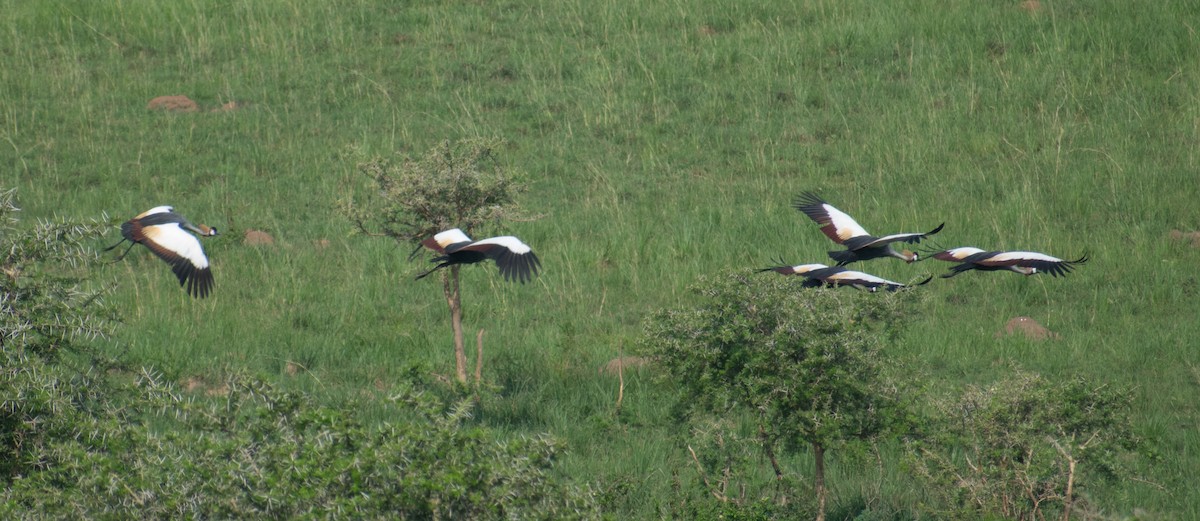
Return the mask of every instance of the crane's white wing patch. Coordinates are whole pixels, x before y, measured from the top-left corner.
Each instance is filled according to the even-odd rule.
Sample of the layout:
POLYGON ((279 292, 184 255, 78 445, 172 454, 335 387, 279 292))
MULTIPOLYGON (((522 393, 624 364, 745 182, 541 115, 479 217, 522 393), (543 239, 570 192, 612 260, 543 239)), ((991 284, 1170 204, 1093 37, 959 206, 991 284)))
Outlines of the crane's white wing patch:
POLYGON ((517 255, 522 255, 531 251, 531 247, 524 243, 514 236, 502 236, 485 239, 475 242, 470 246, 483 245, 494 245, 502 247, 517 255))
POLYGON ((1063 262, 1063 260, 1052 256, 1036 252, 1020 251, 1012 251, 1000 253, 987 259, 988 262, 1003 263, 1010 263, 1027 261, 1028 262, 1048 262, 1052 263, 1063 262))
POLYGON ((850 216, 828 203, 824 203, 822 206, 836 234, 842 242, 852 237, 868 235, 870 234, 850 216))
POLYGON ((455 228, 438 233, 434 237, 434 241, 443 249, 452 244, 465 243, 471 242, 471 240, 461 229, 455 228))
POLYGON ((208 268, 209 264, 199 241, 195 236, 181 228, 178 223, 169 223, 160 225, 148 226, 142 229, 147 239, 163 250, 188 260, 195 268, 200 269, 208 268))

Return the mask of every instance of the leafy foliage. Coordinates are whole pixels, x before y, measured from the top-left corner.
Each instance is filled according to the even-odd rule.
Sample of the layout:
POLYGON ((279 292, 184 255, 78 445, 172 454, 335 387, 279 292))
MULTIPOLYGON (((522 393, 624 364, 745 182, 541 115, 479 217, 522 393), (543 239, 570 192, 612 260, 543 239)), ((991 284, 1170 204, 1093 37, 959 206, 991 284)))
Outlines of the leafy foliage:
POLYGON ((0 273, 0 288, 3 292, 0 303, 0 343, 7 352, 27 352, 49 357, 78 338, 93 338, 107 334, 109 323, 90 304, 97 303, 102 292, 82 289, 77 267, 95 259, 95 254, 85 242, 103 234, 107 227, 99 221, 84 222, 63 220, 40 222, 28 230, 19 229, 14 189, 0 192, 0 273))
POLYGON ((938 503, 952 510, 938 513, 972 519, 983 513, 1015 519, 1065 518, 1086 511, 1086 486, 1101 480, 1127 477, 1132 474, 1126 459, 1131 452, 1145 447, 1143 441, 1132 432, 1129 390, 1095 384, 1079 377, 1060 382, 1050 381, 1038 375, 1021 371, 986 388, 971 387, 959 399, 938 403, 942 418, 930 428, 934 435, 925 442, 912 444, 917 472, 928 480, 931 491, 940 496, 938 503))
POLYGON ((499 439, 483 429, 467 426, 472 399, 448 405, 410 386, 392 398, 413 415, 406 422, 367 428, 343 412, 315 405, 303 394, 282 392, 259 380, 233 374, 226 383, 227 395, 214 401, 186 397, 148 371, 139 375, 141 398, 132 404, 157 412, 157 416, 122 424, 103 417, 81 424, 83 436, 50 439, 44 451, 61 463, 15 480, 2 496, 1 516, 12 519, 33 513, 56 516, 166 518, 325 518, 330 517, 452 519, 585 519, 598 517, 591 490, 564 483, 552 470, 561 445, 549 437, 499 439))
POLYGON ((450 228, 459 228, 469 235, 482 224, 520 217, 519 208, 515 205, 514 196, 525 189, 498 161, 495 151, 501 144, 497 140, 469 139, 455 142, 443 141, 420 157, 403 157, 398 163, 386 158, 374 158, 358 165, 360 170, 376 182, 379 198, 368 200, 365 206, 354 204, 353 200, 342 201, 342 211, 353 220, 360 230, 370 234, 381 234, 407 244, 417 242, 450 228))
POLYGON ((839 290, 801 288, 800 280, 775 276, 765 277, 734 273, 716 278, 702 278, 693 289, 703 300, 692 309, 659 312, 647 322, 646 348, 660 359, 671 379, 681 387, 683 413, 693 419, 742 413, 753 417, 761 447, 781 481, 785 476, 774 455, 778 449, 814 448, 820 484, 821 450, 847 442, 869 439, 905 425, 902 402, 884 372, 886 340, 894 334, 902 316, 900 304, 906 295, 864 294, 839 290))
POLYGON ((60 455, 46 450, 48 440, 76 435, 92 414, 109 409, 112 398, 95 385, 100 376, 92 368, 103 363, 85 341, 111 332, 112 321, 101 299, 104 290, 83 288, 79 266, 96 258, 85 242, 102 234, 105 227, 97 221, 81 222, 64 220, 40 222, 28 229, 21 228, 16 215, 19 211, 14 202, 15 190, 0 191, 0 312, 0 467, 0 480, 4 481, 57 464, 60 455))

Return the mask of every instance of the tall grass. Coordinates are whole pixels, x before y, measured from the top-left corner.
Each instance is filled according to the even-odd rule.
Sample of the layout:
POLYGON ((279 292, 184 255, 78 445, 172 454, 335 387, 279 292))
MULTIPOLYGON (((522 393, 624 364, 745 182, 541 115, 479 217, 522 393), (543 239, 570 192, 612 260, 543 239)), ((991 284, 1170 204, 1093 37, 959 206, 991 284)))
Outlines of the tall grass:
MULTIPOLYGON (((995 378, 1014 364, 1055 376, 1080 375, 1138 387, 1143 432, 1167 456, 1142 470, 1151 484, 1125 482, 1093 497, 1116 514, 1140 508, 1169 517, 1200 517, 1200 499, 1187 478, 1200 463, 1196 274, 1200 251, 1166 236, 1171 229, 1197 229, 1200 58, 1196 7, 1183 3, 1043 1, 1033 11, 1016 2, 516 2, 264 2, 22 2, 0 0, 0 181, 18 188, 27 217, 111 214, 115 222, 161 203, 223 231, 204 245, 215 265, 216 295, 202 302, 186 297, 162 263, 139 249, 122 263, 97 268, 98 281, 115 281, 125 326, 111 349, 159 366, 178 380, 243 367, 340 400, 370 401, 413 364, 450 375, 450 334, 437 282, 410 280, 420 267, 397 244, 357 235, 334 210, 336 201, 371 190, 354 165, 362 156, 424 151, 440 140, 483 135, 508 139, 500 157, 530 183, 524 205, 545 217, 508 228, 534 246, 546 269, 532 285, 506 285, 488 268, 463 270, 467 331, 486 329, 485 377, 500 386, 503 399, 484 408, 478 420, 520 432, 550 431, 566 438, 573 450, 567 471, 603 483, 630 482, 624 506, 646 517, 670 490, 661 469, 688 467, 668 424, 669 388, 650 382, 649 370, 629 376, 624 421, 612 420, 616 381, 596 369, 637 342, 642 318, 655 308, 684 305, 695 277, 733 266, 764 267, 779 255, 796 262, 822 262, 831 244, 789 204, 799 190, 816 190, 874 232, 926 230, 946 221, 940 244, 1043 251, 1067 258, 1089 252, 1093 260, 1065 279, 973 272, 921 288, 932 295, 897 350, 917 362, 936 390, 995 378), (992 335, 1015 315, 1032 316, 1063 336, 1044 343, 992 335), (188 115, 145 110, 149 98, 186 94, 204 109, 188 115), (250 228, 273 234, 274 246, 245 246, 240 235, 250 228), (209 112, 232 100, 238 110, 209 112)), ((912 265, 883 260, 861 268, 897 281, 946 269, 935 260, 912 265)), ((865 483, 850 463, 834 472, 834 498, 865 483)), ((913 498, 890 468, 881 489, 913 498)))

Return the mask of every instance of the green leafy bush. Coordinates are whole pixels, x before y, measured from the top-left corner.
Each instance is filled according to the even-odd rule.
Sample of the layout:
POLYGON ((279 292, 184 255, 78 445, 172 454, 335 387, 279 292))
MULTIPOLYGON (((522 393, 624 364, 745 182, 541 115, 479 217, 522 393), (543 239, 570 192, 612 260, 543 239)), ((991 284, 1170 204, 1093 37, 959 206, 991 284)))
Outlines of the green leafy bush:
POLYGON ((154 412, 142 421, 115 421, 117 417, 97 417, 79 424, 78 436, 47 440, 45 451, 55 456, 56 464, 13 480, 1 497, 0 517, 42 516, 144 518, 251 518, 586 519, 598 516, 591 490, 564 483, 554 472, 554 462, 562 447, 550 437, 499 439, 488 431, 465 424, 474 401, 467 398, 450 406, 410 387, 392 397, 413 416, 391 425, 367 428, 342 411, 314 405, 304 394, 281 392, 261 381, 235 374, 226 382, 228 392, 222 399, 195 399, 182 395, 150 372, 139 375, 140 400, 126 405, 154 412))
MULTIPOLYGON (((683 412, 695 425, 712 424, 711 418, 743 415, 752 418, 757 432, 755 442, 771 465, 779 487, 776 499, 780 505, 788 503, 791 481, 777 459, 777 452, 811 449, 816 467, 814 478, 818 519, 824 511, 824 450, 850 442, 868 440, 892 430, 905 428, 907 417, 896 389, 884 373, 888 359, 885 348, 899 325, 906 294, 868 294, 846 290, 802 288, 800 279, 734 273, 700 280, 692 289, 702 298, 693 308, 656 313, 646 324, 646 349, 654 354, 680 389, 683 412)), ((748 460, 738 447, 745 447, 728 429, 704 428, 705 437, 691 436, 714 447, 717 460, 706 463, 693 453, 692 457, 702 474, 715 467, 721 479, 705 480, 705 486, 720 502, 741 501, 730 494, 729 476, 734 473, 735 462, 748 460)))

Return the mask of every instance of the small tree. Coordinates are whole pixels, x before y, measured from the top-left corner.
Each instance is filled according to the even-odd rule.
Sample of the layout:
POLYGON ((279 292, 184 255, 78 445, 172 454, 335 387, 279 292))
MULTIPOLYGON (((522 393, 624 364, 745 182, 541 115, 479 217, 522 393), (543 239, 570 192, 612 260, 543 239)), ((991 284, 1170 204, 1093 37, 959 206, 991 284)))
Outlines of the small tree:
MULTIPOLYGON (((384 158, 376 158, 359 165, 359 169, 375 181, 379 189, 379 200, 364 207, 347 200, 341 207, 361 232, 369 235, 389 237, 406 246, 411 246, 439 232, 458 227, 469 235, 482 225, 519 217, 519 210, 514 201, 514 196, 524 189, 497 161, 494 151, 499 145, 498 141, 473 139, 452 143, 448 141, 442 142, 420 158, 404 158, 398 164, 384 158)), ((459 265, 442 271, 443 292, 450 312, 454 338, 457 379, 466 383, 467 375, 459 278, 459 265)))
POLYGON ((903 424, 898 398, 883 376, 886 346, 900 317, 899 303, 905 294, 871 294, 842 290, 801 288, 802 279, 733 274, 715 278, 702 278, 693 290, 703 298, 695 308, 657 313, 647 323, 646 348, 657 356, 671 377, 682 389, 682 401, 689 413, 727 414, 739 410, 755 418, 762 449, 780 483, 785 476, 776 456, 777 451, 808 447, 815 462, 814 485, 819 520, 824 518, 826 494, 824 471, 826 449, 848 442, 869 439, 903 424))

